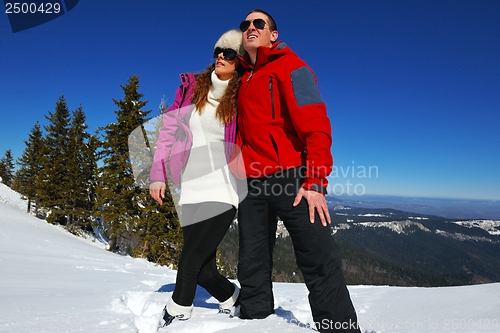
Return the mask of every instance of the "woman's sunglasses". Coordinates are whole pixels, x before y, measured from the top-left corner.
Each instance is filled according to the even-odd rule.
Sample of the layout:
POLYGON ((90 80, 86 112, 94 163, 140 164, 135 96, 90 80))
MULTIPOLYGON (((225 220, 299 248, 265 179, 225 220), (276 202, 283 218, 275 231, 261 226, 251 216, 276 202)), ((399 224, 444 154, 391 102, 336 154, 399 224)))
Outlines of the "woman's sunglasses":
POLYGON ((249 27, 252 22, 254 26, 254 27, 260 30, 264 29, 266 22, 264 19, 258 18, 252 21, 248 20, 241 22, 240 26, 240 30, 243 32, 245 32, 249 27))
POLYGON ((214 58, 218 58, 219 54, 222 53, 225 60, 234 60, 237 56, 237 52, 234 50, 230 48, 224 48, 217 47, 214 51, 214 58))

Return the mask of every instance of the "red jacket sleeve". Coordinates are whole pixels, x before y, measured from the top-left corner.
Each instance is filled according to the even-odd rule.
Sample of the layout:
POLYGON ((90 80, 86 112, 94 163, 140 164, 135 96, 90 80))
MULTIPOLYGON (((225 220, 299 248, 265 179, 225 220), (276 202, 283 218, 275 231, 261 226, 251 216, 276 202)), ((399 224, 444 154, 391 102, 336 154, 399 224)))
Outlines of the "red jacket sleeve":
POLYGON ((283 92, 292 122, 299 137, 305 145, 306 149, 306 171, 305 180, 303 187, 321 192, 325 194, 328 183, 327 176, 331 173, 333 165, 333 160, 331 152, 332 136, 331 124, 327 114, 326 104, 322 100, 313 71, 303 62, 291 68, 287 69, 286 78, 283 83, 284 92, 283 92))

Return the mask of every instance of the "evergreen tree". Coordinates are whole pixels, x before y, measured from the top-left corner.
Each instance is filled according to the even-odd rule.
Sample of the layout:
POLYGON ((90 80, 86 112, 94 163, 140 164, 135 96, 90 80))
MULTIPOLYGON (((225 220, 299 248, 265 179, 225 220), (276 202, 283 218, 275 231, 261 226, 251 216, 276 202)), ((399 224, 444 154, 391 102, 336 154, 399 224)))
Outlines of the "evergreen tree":
POLYGON ((128 135, 145 121, 144 117, 151 111, 144 111, 140 109, 148 103, 139 100, 144 96, 138 92, 139 80, 136 75, 128 79, 128 84, 121 87, 125 95, 123 100, 113 100, 120 110, 115 111, 118 122, 107 125, 104 129, 104 136, 101 154, 103 158, 103 165, 99 171, 99 182, 96 190, 98 210, 96 214, 104 219, 105 233, 109 240, 109 251, 117 251, 121 249, 129 249, 133 244, 131 238, 141 217, 139 202, 145 201, 145 195, 135 184, 128 148, 128 135))
POLYGON ((44 140, 40 125, 39 125, 38 121, 31 130, 28 140, 24 142, 26 146, 21 157, 16 162, 19 168, 15 175, 16 191, 22 194, 28 201, 27 211, 31 213, 31 208, 33 201, 35 204, 35 215, 38 215, 38 203, 36 191, 38 178, 42 169, 41 158, 43 148, 44 140))
POLYGON ((84 157, 83 171, 88 177, 86 178, 88 183, 87 185, 85 202, 91 212, 92 211, 92 215, 91 221, 95 226, 95 211, 99 209, 96 205, 96 189, 98 182, 98 161, 99 163, 98 150, 101 145, 99 140, 96 134, 90 135, 89 139, 87 142, 86 157, 84 157))
POLYGON ((157 264, 177 266, 183 243, 182 231, 176 213, 173 201, 167 197, 162 206, 155 202, 151 202, 142 209, 142 218, 138 221, 136 234, 138 241, 132 253, 136 257, 141 257, 157 264))
MULTIPOLYGON (((158 205, 147 192, 142 211, 142 217, 137 226, 137 230, 138 242, 133 251, 134 256, 141 257, 157 264, 177 266, 183 244, 182 230, 176 212, 181 208, 175 206, 174 201, 171 197, 179 195, 170 193, 170 190, 177 192, 178 188, 175 184, 169 183, 166 189, 166 194, 163 205, 158 205)), ((135 168, 136 182, 137 185, 147 189, 149 186, 149 173, 158 136, 159 130, 163 124, 162 119, 163 114, 168 107, 163 97, 159 106, 159 115, 146 123, 135 131, 129 138, 129 150, 132 146, 134 153, 131 157, 135 168)))
POLYGON ((67 226, 71 231, 76 232, 81 228, 89 230, 91 226, 93 205, 95 200, 94 192, 96 171, 97 167, 95 139, 87 132, 86 117, 81 105, 73 114, 69 132, 69 137, 67 150, 70 152, 67 157, 67 167, 66 171, 68 175, 67 194, 67 204, 65 214, 68 217, 67 226))
POLYGON ((10 149, 8 150, 7 150, 4 157, 0 159, 0 178, 2 182, 6 185, 10 187, 12 187, 14 179, 14 164, 12 154, 10 149))
POLYGON ((66 224, 66 218, 65 214, 68 209, 69 185, 70 175, 67 171, 69 164, 69 156, 75 152, 69 151, 69 139, 70 115, 65 98, 62 95, 57 102, 55 113, 51 113, 45 118, 49 121, 49 125, 45 127, 47 134, 44 141, 44 150, 41 160, 43 169, 40 173, 39 182, 37 186, 37 194, 40 206, 47 210, 48 214, 47 219, 48 222, 66 224))

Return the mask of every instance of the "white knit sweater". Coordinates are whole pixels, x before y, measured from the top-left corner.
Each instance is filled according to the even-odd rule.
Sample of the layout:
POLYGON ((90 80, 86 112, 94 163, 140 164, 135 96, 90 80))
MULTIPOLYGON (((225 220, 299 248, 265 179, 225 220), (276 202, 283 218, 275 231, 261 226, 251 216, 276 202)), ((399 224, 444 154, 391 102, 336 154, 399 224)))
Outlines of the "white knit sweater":
POLYGON ((180 204, 192 204, 210 201, 227 203, 238 207, 238 197, 232 181, 231 174, 227 166, 224 147, 224 131, 225 127, 216 117, 216 109, 227 88, 229 80, 221 81, 213 71, 211 77, 212 83, 208 95, 208 101, 201 113, 197 109, 193 110, 190 121, 190 129, 193 135, 193 143, 187 163, 182 174, 180 204))

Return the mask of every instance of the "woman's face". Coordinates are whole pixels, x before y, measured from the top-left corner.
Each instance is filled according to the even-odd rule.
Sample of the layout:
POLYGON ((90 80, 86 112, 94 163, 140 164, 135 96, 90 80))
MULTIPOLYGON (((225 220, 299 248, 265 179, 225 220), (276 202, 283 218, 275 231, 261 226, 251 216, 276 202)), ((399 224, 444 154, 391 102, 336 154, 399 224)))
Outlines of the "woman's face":
POLYGON ((222 80, 228 80, 232 77, 233 73, 236 69, 239 63, 238 57, 232 60, 226 60, 224 57, 222 52, 217 55, 217 57, 215 61, 215 73, 221 81, 222 80))

